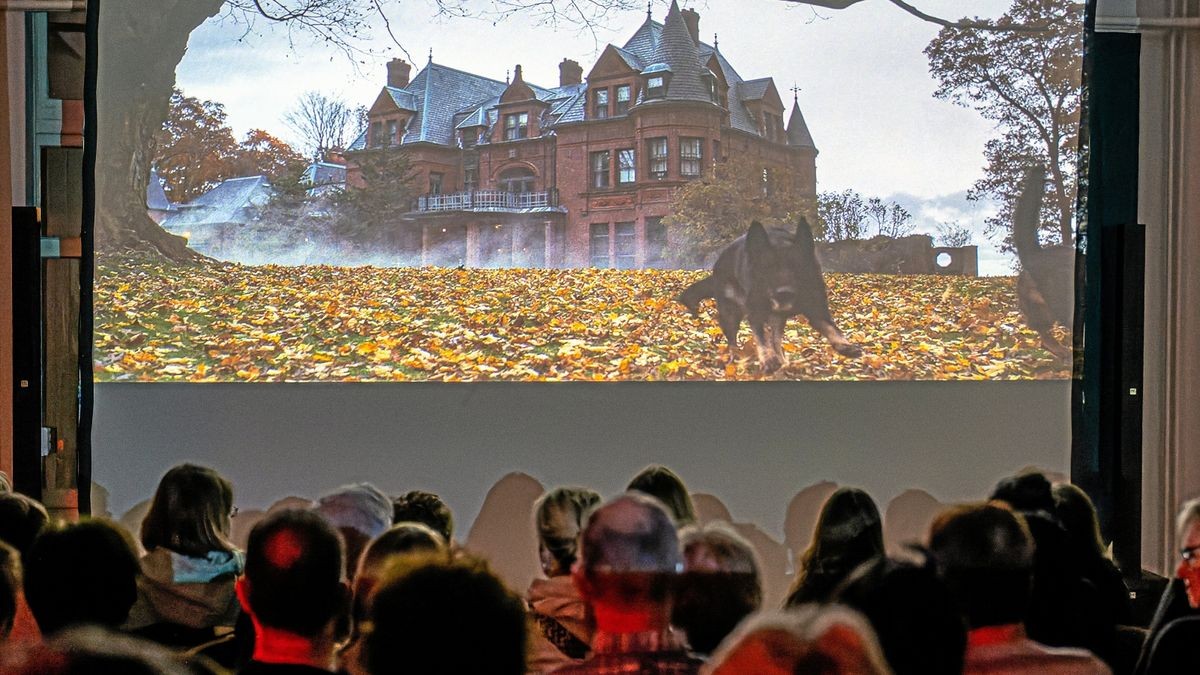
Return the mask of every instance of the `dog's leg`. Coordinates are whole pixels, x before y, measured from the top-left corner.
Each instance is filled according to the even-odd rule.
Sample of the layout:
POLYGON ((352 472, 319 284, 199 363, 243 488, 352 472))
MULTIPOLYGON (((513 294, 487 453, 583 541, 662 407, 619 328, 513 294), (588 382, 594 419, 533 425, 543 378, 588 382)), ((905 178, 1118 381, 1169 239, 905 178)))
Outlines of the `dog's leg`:
POLYGON ((782 359, 776 355, 772 347, 774 338, 771 333, 775 332, 771 324, 771 316, 763 316, 753 315, 748 318, 755 339, 757 355, 761 370, 765 374, 771 374, 778 370, 783 364, 782 359))
POLYGON ((1064 361, 1069 361, 1073 358, 1071 349, 1061 344, 1053 334, 1054 319, 1051 315, 1049 305, 1037 286, 1027 273, 1023 273, 1018 277, 1017 290, 1019 306, 1025 316, 1027 324, 1039 334, 1043 347, 1057 358, 1064 361))
POLYGON ((856 345, 848 341, 833 322, 831 318, 818 318, 806 317, 812 327, 824 336, 829 342, 836 352, 847 357, 856 358, 862 356, 862 349, 856 345))
POLYGON ((728 363, 735 363, 737 359, 738 347, 738 331, 743 318, 743 310, 739 304, 723 298, 717 297, 718 323, 726 339, 728 347, 728 363))
POLYGON ((782 347, 782 342, 788 317, 778 314, 772 314, 768 322, 769 334, 770 340, 769 347, 772 353, 775 355, 782 365, 786 365, 788 361, 782 347))

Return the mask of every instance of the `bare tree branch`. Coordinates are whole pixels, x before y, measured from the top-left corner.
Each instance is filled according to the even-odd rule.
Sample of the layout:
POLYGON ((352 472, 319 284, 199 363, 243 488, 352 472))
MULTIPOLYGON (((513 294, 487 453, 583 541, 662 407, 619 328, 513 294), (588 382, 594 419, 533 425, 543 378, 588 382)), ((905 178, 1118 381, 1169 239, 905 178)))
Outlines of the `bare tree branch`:
MULTIPOLYGON (((1048 25, 1032 25, 1002 24, 983 21, 965 19, 953 21, 928 14, 903 0, 887 0, 893 4, 908 13, 924 21, 936 24, 944 27, 968 30, 977 30, 997 32, 1026 33, 1037 33, 1049 31, 1052 27, 1048 25)), ((844 9, 863 0, 782 0, 785 2, 814 5, 831 9, 844 9)))

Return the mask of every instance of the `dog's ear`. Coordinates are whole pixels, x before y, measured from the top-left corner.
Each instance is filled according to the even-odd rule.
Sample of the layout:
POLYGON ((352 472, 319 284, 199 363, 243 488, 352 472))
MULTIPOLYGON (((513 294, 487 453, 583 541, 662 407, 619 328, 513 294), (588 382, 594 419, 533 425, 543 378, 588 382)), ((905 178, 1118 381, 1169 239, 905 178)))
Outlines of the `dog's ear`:
POLYGON ((814 240, 810 225, 804 216, 800 216, 796 226, 794 237, 794 245, 808 251, 814 250, 814 240))
POLYGON ((746 236, 746 249, 749 256, 754 257, 768 251, 771 247, 768 235, 761 223, 757 221, 753 221, 748 230, 746 236))

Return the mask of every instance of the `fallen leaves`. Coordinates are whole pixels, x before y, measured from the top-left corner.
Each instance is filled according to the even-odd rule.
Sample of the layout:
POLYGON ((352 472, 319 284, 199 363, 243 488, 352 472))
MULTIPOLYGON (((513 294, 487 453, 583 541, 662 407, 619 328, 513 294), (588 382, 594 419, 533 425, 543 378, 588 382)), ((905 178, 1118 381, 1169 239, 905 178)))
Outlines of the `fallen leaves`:
MULTIPOLYGON (((98 260, 95 300, 95 378, 99 381, 238 381, 731 380, 760 378, 750 331, 743 326, 737 362, 730 365, 711 301, 695 319, 671 298, 705 273, 692 271, 569 269, 485 269, 245 266, 228 264, 174 266, 120 258, 98 260)), ((817 380, 956 379, 1054 379, 1070 377, 1070 368, 1048 353, 1019 317, 1012 277, 984 278, 829 274, 831 311, 846 336, 865 350, 862 359, 840 358, 800 317, 789 323, 783 341, 790 362, 771 379, 817 380)))

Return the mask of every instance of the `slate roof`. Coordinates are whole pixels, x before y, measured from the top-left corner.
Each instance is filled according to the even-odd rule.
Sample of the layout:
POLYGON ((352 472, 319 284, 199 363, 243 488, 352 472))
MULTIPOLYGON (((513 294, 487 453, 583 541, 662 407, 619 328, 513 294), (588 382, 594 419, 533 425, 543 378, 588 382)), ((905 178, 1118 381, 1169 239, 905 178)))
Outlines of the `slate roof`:
POLYGON ((758 100, 763 98, 773 80, 769 77, 752 80, 744 80, 739 88, 739 98, 742 100, 758 100))
POLYGON ((253 210, 266 204, 271 195, 271 187, 265 175, 252 176, 228 179, 182 207, 179 212, 168 217, 163 223, 164 228, 176 234, 199 225, 212 225, 224 223, 247 223, 253 216, 253 210))
POLYGON ((787 125, 786 130, 789 145, 797 147, 808 148, 816 150, 815 144, 803 117, 799 106, 798 101, 794 101, 793 109, 787 125))
POLYGON ((414 93, 407 90, 389 86, 385 86, 385 90, 390 96, 394 103, 401 109, 412 111, 417 111, 419 103, 414 93))
POLYGON ((701 63, 698 46, 692 39, 676 0, 672 0, 671 5, 661 31, 654 54, 653 63, 666 63, 670 68, 672 74, 666 88, 665 99, 671 101, 695 101, 712 103, 711 94, 703 76, 708 72, 701 63))
POLYGON ((162 179, 157 173, 157 171, 152 169, 149 178, 146 191, 146 205, 149 210, 170 211, 177 211, 178 209, 176 205, 170 202, 165 193, 162 179))
POLYGON ((345 165, 327 162, 314 162, 308 166, 301 179, 312 185, 316 186, 343 183, 346 181, 346 169, 345 165))

